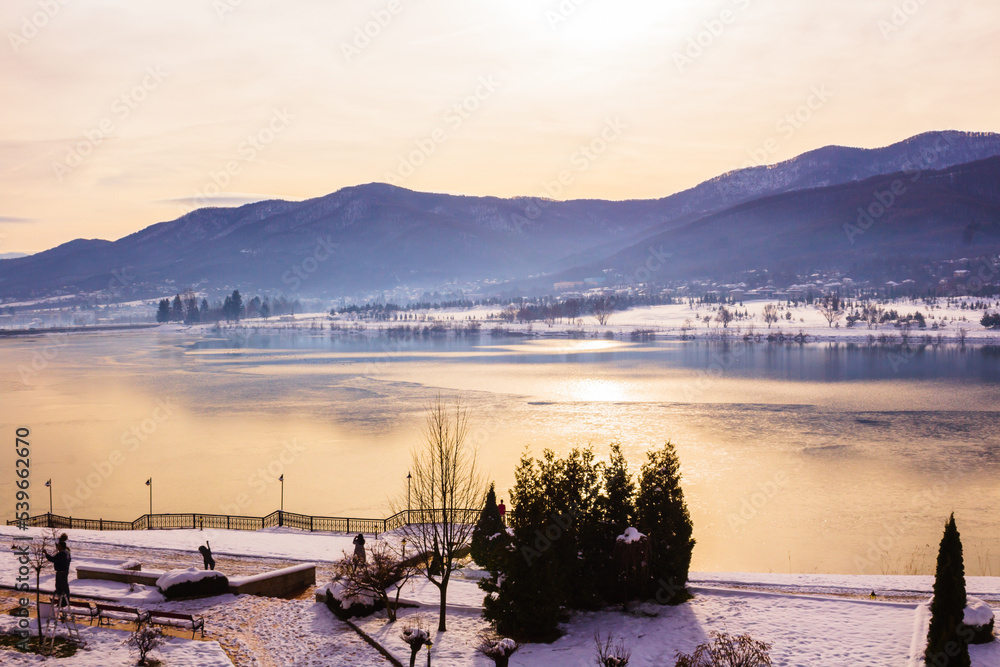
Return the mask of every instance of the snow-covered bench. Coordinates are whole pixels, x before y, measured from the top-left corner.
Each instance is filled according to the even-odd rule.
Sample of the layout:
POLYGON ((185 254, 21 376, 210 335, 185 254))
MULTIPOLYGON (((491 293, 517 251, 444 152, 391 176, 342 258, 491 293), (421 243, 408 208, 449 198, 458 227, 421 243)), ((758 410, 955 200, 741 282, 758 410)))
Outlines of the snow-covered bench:
POLYGON ((97 611, 98 625, 106 624, 109 625, 111 620, 122 620, 131 622, 137 624, 149 619, 149 613, 143 610, 124 606, 96 603, 97 611))
POLYGON ((86 617, 91 625, 92 625, 94 619, 98 617, 98 610, 93 607, 88 601, 76 601, 70 600, 69 605, 71 613, 75 616, 82 616, 86 617))
POLYGON ((174 612, 153 610, 148 613, 150 621, 155 624, 186 628, 190 628, 192 632, 192 639, 194 638, 196 631, 200 630, 203 638, 205 634, 204 628, 205 622, 203 617, 196 618, 190 614, 185 614, 174 612))

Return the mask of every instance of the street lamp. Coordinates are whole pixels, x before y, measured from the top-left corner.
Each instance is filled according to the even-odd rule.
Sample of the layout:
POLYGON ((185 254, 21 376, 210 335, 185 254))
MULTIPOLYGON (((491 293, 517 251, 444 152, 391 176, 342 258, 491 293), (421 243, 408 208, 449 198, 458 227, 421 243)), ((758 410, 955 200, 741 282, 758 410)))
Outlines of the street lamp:
POLYGON ((149 488, 149 510, 150 522, 152 515, 152 479, 150 476, 145 483, 149 488))
POLYGON ((50 499, 49 508, 49 513, 51 516, 53 512, 52 493, 52 488, 51 479, 46 481, 45 485, 49 490, 49 501, 50 499))
POLYGON ((283 490, 284 480, 283 475, 280 475, 278 480, 280 483, 280 500, 278 522, 279 527, 283 527, 283 490))
POLYGON ((411 505, 410 501, 411 489, 411 482, 412 476, 408 470, 407 479, 407 525, 411 524, 410 523, 410 519, 411 505))

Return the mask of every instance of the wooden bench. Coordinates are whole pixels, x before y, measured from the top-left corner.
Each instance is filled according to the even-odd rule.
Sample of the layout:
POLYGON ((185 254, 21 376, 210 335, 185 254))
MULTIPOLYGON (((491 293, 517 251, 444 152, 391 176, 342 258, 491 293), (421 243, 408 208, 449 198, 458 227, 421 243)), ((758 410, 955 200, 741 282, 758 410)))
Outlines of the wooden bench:
POLYGON ((93 607, 88 601, 76 601, 70 600, 69 603, 70 610, 74 615, 85 616, 91 625, 93 624, 93 619, 98 617, 98 610, 93 607))
POLYGON ((205 621, 203 617, 195 618, 193 615, 174 612, 153 610, 149 612, 149 618, 152 623, 177 627, 190 627, 192 632, 192 639, 194 638, 196 631, 200 630, 203 638, 205 635, 205 621))
POLYGON ((149 619, 149 613, 139 609, 128 607, 100 603, 96 603, 98 623, 99 626, 105 623, 110 626, 110 620, 123 620, 138 624, 149 619))

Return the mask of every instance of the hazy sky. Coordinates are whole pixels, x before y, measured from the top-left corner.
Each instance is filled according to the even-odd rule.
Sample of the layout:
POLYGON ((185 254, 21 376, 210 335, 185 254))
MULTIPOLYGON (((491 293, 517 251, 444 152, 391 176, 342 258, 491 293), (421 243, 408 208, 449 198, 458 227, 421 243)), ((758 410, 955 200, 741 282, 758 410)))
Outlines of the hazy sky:
POLYGON ((664 196, 754 160, 772 163, 827 144, 877 147, 932 129, 995 130, 1000 88, 1000 6, 993 0, 718 0, 373 0, 4 0, 0 12, 4 42, 0 49, 0 252, 39 251, 78 237, 115 239, 213 201, 227 205, 267 197, 308 198, 360 183, 391 180, 407 188, 481 195, 543 195, 564 171, 561 198, 647 198, 664 196))

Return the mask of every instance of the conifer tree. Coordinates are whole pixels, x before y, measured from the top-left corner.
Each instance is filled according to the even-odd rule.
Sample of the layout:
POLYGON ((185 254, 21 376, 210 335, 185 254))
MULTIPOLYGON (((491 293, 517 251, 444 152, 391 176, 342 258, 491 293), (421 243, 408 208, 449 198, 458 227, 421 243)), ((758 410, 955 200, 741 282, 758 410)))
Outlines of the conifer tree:
POLYGON ((647 453, 648 459, 641 470, 636 507, 636 528, 650 539, 652 553, 651 584, 660 590, 657 600, 677 604, 689 598, 685 587, 687 582, 692 552, 695 542, 692 537, 693 526, 680 484, 681 475, 679 459, 672 444, 668 441, 663 448, 647 453))
POLYGON ((498 509, 494 485, 491 484, 486 496, 485 504, 473 532, 471 540, 471 556, 476 563, 485 569, 491 571, 495 569, 498 552, 506 547, 507 541, 507 533, 498 509))
POLYGON ((931 617, 924 663, 938 667, 969 667, 970 663, 967 641, 967 633, 963 632, 964 610, 967 602, 962 544, 953 513, 946 525, 939 548, 931 608, 931 617))
POLYGON ((608 522, 616 532, 616 536, 621 534, 630 526, 634 518, 635 510, 634 498, 635 490, 635 484, 628 469, 628 465, 619 443, 615 442, 611 444, 609 462, 603 467, 604 494, 601 499, 600 504, 604 521, 608 522))

